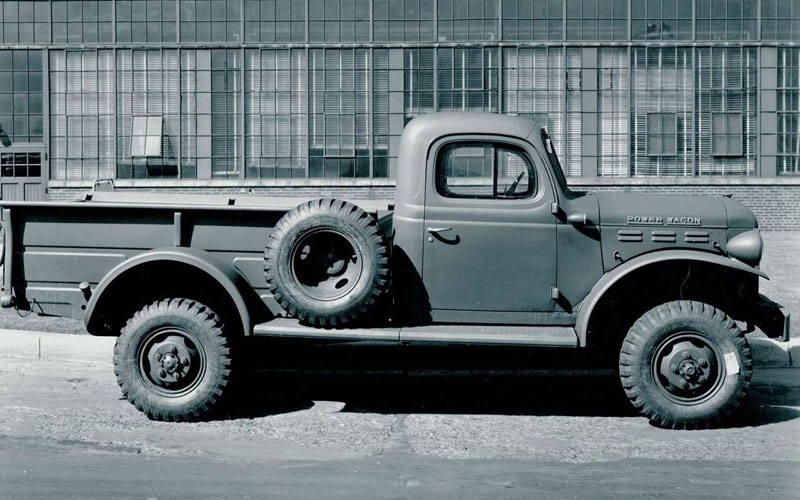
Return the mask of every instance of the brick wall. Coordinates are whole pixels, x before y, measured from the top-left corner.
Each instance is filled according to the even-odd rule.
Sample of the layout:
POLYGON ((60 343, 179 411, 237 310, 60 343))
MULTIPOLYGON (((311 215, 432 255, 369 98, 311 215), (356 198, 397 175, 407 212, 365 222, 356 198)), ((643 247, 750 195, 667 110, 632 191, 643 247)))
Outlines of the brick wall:
MULTIPOLYGON (((571 183, 574 189, 584 191, 590 190, 601 191, 722 196, 729 194, 749 207, 757 216, 761 228, 769 230, 800 230, 800 179, 796 182, 763 182, 708 183, 704 184, 681 182, 633 182, 629 180, 610 182, 605 179, 596 183, 583 179, 571 183)), ((395 187, 390 183, 361 186, 333 185, 300 185, 257 186, 215 185, 209 184, 196 186, 117 186, 117 190, 129 192, 134 191, 216 194, 241 194, 245 192, 266 196, 318 197, 323 196, 348 198, 352 200, 365 199, 393 199, 395 187)), ((86 187, 60 187, 50 186, 49 191, 50 200, 70 200, 81 196, 90 188, 86 187)))

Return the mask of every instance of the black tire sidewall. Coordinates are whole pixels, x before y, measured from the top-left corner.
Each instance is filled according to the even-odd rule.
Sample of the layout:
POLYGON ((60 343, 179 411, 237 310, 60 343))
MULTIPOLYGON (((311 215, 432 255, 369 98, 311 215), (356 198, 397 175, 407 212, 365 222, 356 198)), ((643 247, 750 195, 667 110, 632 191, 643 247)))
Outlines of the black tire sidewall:
POLYGON ((230 358, 229 349, 219 342, 221 330, 210 326, 201 316, 196 316, 172 310, 158 314, 136 316, 128 324, 119 338, 115 352, 118 377, 128 399, 138 408, 151 416, 169 420, 184 416, 189 418, 198 416, 214 403, 226 384, 225 371, 230 358), (205 359, 205 369, 201 379, 188 393, 173 397, 166 396, 154 391, 150 383, 145 380, 146 374, 140 373, 139 352, 143 344, 152 332, 169 327, 176 327, 191 332, 195 341, 199 343, 205 359))
POLYGON ((289 302, 297 307, 298 311, 288 311, 293 314, 319 316, 350 316, 354 314, 361 315, 362 304, 373 295, 374 284, 379 277, 378 255, 379 247, 373 237, 367 234, 367 230, 347 218, 334 213, 312 213, 293 223, 280 233, 267 253, 267 265, 278 283, 278 291, 286 295, 289 302), (361 271, 356 285, 344 296, 331 300, 320 300, 308 295, 297 281, 292 271, 292 259, 296 246, 310 231, 326 230, 339 233, 355 246, 361 257, 361 271))
POLYGON ((639 391, 646 397, 646 404, 651 405, 656 415, 683 422, 699 422, 705 420, 713 420, 730 413, 738 404, 737 398, 749 381, 746 358, 749 353, 746 342, 737 343, 738 328, 734 325, 732 329, 726 322, 705 315, 692 313, 688 314, 683 313, 662 319, 657 326, 647 325, 647 322, 641 322, 633 328, 645 336, 644 342, 632 353, 635 359, 634 363, 639 391), (716 388, 716 392, 704 401, 688 404, 682 404, 668 398, 654 378, 652 364, 660 344, 679 332, 692 332, 704 338, 714 350, 721 368, 722 383, 716 388), (725 355, 734 355, 738 365, 738 373, 730 373, 726 365, 725 355))

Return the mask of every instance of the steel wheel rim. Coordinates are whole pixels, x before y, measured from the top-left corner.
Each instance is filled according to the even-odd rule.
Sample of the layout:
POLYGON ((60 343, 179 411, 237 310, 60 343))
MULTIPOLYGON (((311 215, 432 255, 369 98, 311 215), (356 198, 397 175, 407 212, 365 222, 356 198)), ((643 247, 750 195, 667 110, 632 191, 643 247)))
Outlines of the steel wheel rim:
POLYGON ((187 330, 176 327, 167 327, 151 331, 140 345, 137 355, 139 370, 142 380, 154 391, 160 395, 175 398, 183 396, 193 391, 203 379, 205 374, 207 365, 205 351, 195 335, 187 330))
POLYGON ((709 400, 719 392, 725 379, 725 370, 722 362, 723 356, 719 349, 711 339, 701 333, 692 331, 681 331, 673 334, 660 342, 651 361, 651 374, 661 394, 671 401, 686 406, 697 405, 709 400))
POLYGON ((306 295, 321 301, 332 301, 344 297, 356 287, 363 271, 363 259, 360 249, 352 238, 337 230, 329 228, 322 228, 304 234, 293 247, 290 259, 292 277, 306 295))

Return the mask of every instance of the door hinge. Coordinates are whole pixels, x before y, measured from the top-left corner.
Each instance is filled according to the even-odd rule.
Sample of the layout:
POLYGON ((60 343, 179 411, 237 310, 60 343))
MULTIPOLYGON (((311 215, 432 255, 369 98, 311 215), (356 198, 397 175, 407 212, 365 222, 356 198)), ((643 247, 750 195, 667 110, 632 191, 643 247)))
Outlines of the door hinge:
POLYGON ((557 301, 562 297, 559 288, 555 287, 551 287, 550 295, 552 300, 557 301))

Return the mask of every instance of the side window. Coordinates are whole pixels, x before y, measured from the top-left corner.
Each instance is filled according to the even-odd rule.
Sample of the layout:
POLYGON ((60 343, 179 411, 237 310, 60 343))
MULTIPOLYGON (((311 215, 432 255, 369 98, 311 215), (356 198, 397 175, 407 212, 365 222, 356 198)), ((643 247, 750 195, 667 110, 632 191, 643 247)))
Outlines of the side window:
POLYGON ((446 145, 439 150, 436 165, 436 188, 441 195, 453 198, 488 199, 514 199, 532 197, 535 191, 535 177, 532 166, 523 151, 513 146, 484 142, 469 141, 452 143, 446 145))

